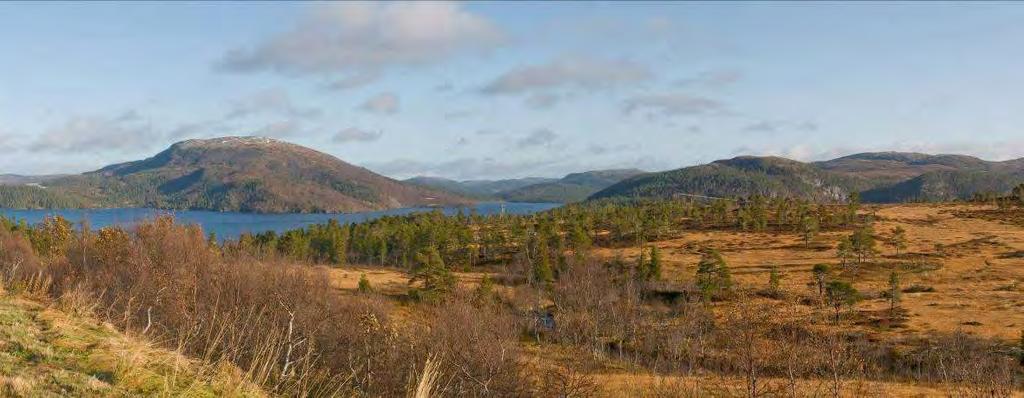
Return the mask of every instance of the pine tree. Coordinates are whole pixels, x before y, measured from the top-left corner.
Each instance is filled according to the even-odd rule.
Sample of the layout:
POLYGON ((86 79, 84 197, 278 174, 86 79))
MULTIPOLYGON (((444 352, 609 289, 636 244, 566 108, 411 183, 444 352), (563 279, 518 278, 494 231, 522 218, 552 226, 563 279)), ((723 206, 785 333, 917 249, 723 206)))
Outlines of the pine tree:
POLYGON ((831 281, 826 286, 826 296, 829 303, 833 308, 835 312, 834 322, 838 323, 840 320, 841 311, 844 306, 852 307, 860 299, 859 292, 849 283, 841 281, 831 281))
POLYGON ((819 297, 823 297, 825 294, 825 287, 829 272, 829 266, 826 264, 815 264, 812 269, 812 273, 816 284, 818 288, 819 297))
POLYGON ((713 249, 709 249, 703 252, 700 262, 698 264, 696 274, 697 285, 702 294, 705 302, 709 302, 714 296, 730 290, 732 285, 731 276, 728 266, 724 259, 718 251, 713 249))
POLYGON ((850 239, 847 237, 842 237, 837 245, 836 251, 836 255, 841 261, 841 265, 845 267, 848 261, 852 255, 852 248, 850 239))
POLYGON ((661 256, 659 250, 657 246, 652 246, 650 256, 650 260, 648 269, 649 273, 648 279, 655 280, 661 280, 662 276, 661 256))
POLYGON ((540 239, 537 244, 536 258, 533 262, 532 275, 534 282, 539 285, 545 286, 551 283, 554 279, 553 272, 550 261, 550 255, 548 245, 546 239, 540 239))
POLYGON ((907 241, 906 232, 904 228, 898 226, 892 229, 892 236, 888 243, 894 248, 897 256, 899 255, 901 251, 907 248, 907 241))
POLYGON ((438 301, 448 294, 454 289, 456 281, 454 276, 445 265, 440 253, 436 247, 432 246, 417 254, 416 257, 418 264, 409 282, 411 284, 418 282, 422 282, 422 287, 412 291, 413 297, 426 301, 438 301))
POLYGON ((895 312, 901 301, 901 279, 899 274, 895 271, 890 273, 889 280, 889 284, 888 297, 890 305, 890 316, 894 316, 895 312))
POLYGON ((781 283, 782 275, 778 272, 778 266, 772 265, 769 273, 768 290, 769 294, 773 297, 778 297, 781 292, 781 283))
POLYGON ((801 220, 800 226, 801 228, 801 235, 803 239, 805 245, 809 245, 812 240, 818 235, 820 227, 817 219, 806 214, 801 220))
POLYGON ((856 256, 857 262, 858 264, 862 263, 877 253, 876 246, 876 242, 873 230, 869 227, 865 227, 857 230, 849 238, 851 252, 856 256))

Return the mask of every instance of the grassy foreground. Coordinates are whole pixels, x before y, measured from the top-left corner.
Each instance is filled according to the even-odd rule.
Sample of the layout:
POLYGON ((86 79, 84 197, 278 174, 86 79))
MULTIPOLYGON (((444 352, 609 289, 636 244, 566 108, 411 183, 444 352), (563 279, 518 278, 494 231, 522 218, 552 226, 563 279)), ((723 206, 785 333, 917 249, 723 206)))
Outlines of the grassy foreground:
POLYGON ((171 351, 157 348, 142 340, 119 333, 112 326, 98 322, 91 317, 75 315, 31 299, 0 293, 0 396, 29 397, 53 397, 182 396, 191 397, 224 396, 262 396, 259 390, 243 382, 234 368, 205 366, 171 351))

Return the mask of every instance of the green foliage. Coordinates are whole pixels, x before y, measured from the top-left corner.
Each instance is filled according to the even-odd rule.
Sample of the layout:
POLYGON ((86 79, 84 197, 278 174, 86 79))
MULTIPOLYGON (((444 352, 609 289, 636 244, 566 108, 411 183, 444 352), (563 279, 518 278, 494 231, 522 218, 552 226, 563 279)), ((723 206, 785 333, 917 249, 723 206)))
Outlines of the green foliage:
POLYGON ((89 203, 81 198, 51 189, 25 185, 16 186, 6 185, 0 185, 0 207, 6 208, 27 209, 49 209, 72 208, 88 207, 89 203))
POLYGON ((828 278, 830 271, 830 267, 826 264, 815 264, 812 269, 812 273, 816 284, 818 289, 819 296, 822 297, 825 295, 825 288, 828 278))
POLYGON ((696 277, 697 287, 701 292, 705 302, 709 302, 712 298, 730 291, 732 287, 731 273, 727 264, 724 259, 718 251, 714 249, 707 249, 702 254, 702 256, 697 266, 696 277))
POLYGON ((859 292, 850 283, 842 281, 829 281, 825 287, 827 301, 833 308, 835 312, 834 322, 838 323, 840 319, 841 311, 843 307, 851 307, 857 303, 861 298, 859 292))
POLYGON ((892 228, 892 235, 888 242, 894 249, 897 255, 899 255, 901 251, 906 249, 908 240, 907 241, 906 233, 905 229, 900 226, 892 228))
POLYGON ((861 263, 877 254, 876 243, 873 230, 869 227, 865 227, 856 230, 849 238, 851 252, 856 256, 857 263, 861 263))
POLYGON ((446 266, 439 252, 436 248, 430 248, 422 252, 417 254, 416 257, 417 266, 414 270, 409 282, 410 285, 420 282, 421 286, 411 290, 412 297, 419 300, 430 302, 438 302, 454 290, 456 281, 455 277, 446 266))
POLYGON ((901 301, 902 296, 901 285, 901 277, 896 271, 890 272, 888 283, 888 290, 887 294, 890 305, 890 312, 894 313, 901 301))
POLYGON ((357 291, 362 294, 369 294, 374 291, 369 280, 365 274, 361 274, 357 287, 357 291))
POLYGON ((651 246, 650 257, 645 278, 651 280, 660 280, 662 277, 662 261, 660 251, 657 246, 651 246))
POLYGON ((809 245, 812 240, 816 238, 820 229, 818 219, 809 215, 805 215, 801 217, 800 226, 800 232, 805 245, 809 245))
POLYGON ((769 272, 768 291, 772 296, 776 296, 780 295, 781 291, 781 285, 782 275, 778 272, 778 266, 772 265, 769 272))
POLYGON ((42 256, 51 256, 62 255, 73 238, 74 232, 72 224, 67 220, 60 216, 48 216, 41 223, 30 230, 29 237, 34 250, 42 256))
POLYGON ((531 280, 535 284, 543 286, 548 286, 554 279, 554 273, 551 266, 550 255, 550 251, 548 246, 547 239, 538 239, 535 257, 532 262, 531 280))

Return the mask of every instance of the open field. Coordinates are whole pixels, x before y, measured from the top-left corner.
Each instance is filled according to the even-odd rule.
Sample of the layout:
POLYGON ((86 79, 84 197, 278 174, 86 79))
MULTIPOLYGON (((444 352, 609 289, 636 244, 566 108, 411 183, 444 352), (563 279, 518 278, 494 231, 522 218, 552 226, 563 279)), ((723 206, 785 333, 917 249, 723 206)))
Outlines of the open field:
MULTIPOLYGON (((761 305, 777 309, 775 314, 807 319, 810 324, 826 324, 807 303, 817 295, 811 268, 816 264, 827 264, 837 271, 837 277, 852 282, 864 299, 855 305, 848 330, 859 330, 875 339, 892 341, 959 332, 972 336, 1015 342, 1024 330, 1024 246, 1024 225, 987 216, 993 209, 983 206, 960 204, 908 204, 864 208, 861 214, 873 214, 879 254, 859 266, 843 266, 836 257, 835 244, 850 231, 823 232, 808 246, 793 232, 746 232, 726 230, 689 231, 655 243, 662 253, 664 282, 692 284, 702 248, 717 248, 731 268, 737 288, 755 293, 767 286, 770 267, 775 266, 782 275, 781 288, 786 297, 774 299, 754 298, 761 305), (888 277, 893 270, 899 272, 903 289, 900 319, 888 322, 888 277), (906 229, 907 247, 898 255, 885 241, 895 227, 906 229)), ((743 379, 710 374, 689 376, 653 376, 610 357, 596 362, 586 361, 584 373, 601 386, 601 391, 608 396, 655 396, 653 390, 675 391, 666 396, 745 395, 743 379)), ((344 290, 355 290, 359 276, 365 274, 375 288, 389 295, 401 295, 408 287, 408 277, 401 270, 351 267, 330 270, 334 287, 344 290)), ((855 381, 847 386, 843 396, 954 396, 952 386, 911 384, 895 381, 855 381)), ((579 367, 576 354, 527 340, 523 344, 533 366, 579 367)), ((635 262, 638 252, 636 248, 594 248, 594 255, 607 261, 619 257, 635 262)), ((799 390, 811 396, 827 395, 823 380, 798 380, 799 390)), ((482 273, 457 273, 461 285, 471 287, 480 281, 482 273)), ((715 304, 716 314, 730 312, 733 302, 715 304)), ((786 386, 785 380, 767 380, 767 385, 786 386)))

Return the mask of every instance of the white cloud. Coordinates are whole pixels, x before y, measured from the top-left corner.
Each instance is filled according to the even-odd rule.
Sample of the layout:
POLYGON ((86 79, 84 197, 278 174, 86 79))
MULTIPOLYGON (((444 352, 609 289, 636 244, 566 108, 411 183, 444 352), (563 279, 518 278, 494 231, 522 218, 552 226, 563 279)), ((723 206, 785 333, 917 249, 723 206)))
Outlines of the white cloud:
POLYGON ((329 83, 324 86, 325 89, 336 91, 346 90, 360 87, 368 85, 374 82, 380 78, 380 74, 375 71, 361 71, 340 78, 329 83))
POLYGON ((333 136, 333 141, 337 143, 358 142, 370 142, 375 141, 381 138, 383 134, 381 131, 371 131, 352 127, 341 130, 333 136))
POLYGON ((482 178, 514 178, 523 177, 540 173, 553 175, 551 169, 560 165, 559 161, 547 159, 539 160, 505 161, 488 157, 486 158, 460 158, 435 162, 429 162, 407 159, 400 159, 384 162, 366 164, 367 168, 379 173, 397 178, 406 178, 416 176, 441 176, 460 180, 482 178))
POLYGON ((548 109, 553 107, 559 103, 562 98, 560 95, 547 93, 540 93, 529 96, 525 101, 526 106, 533 109, 548 109))
POLYGON ((624 103, 624 109, 626 113, 647 112, 651 115, 676 116, 681 115, 695 115, 725 111, 725 107, 717 101, 707 98, 675 93, 676 94, 662 94, 640 95, 627 99, 624 103))
POLYGON ((550 146, 559 136, 549 129, 543 128, 534 131, 527 136, 517 141, 517 146, 520 148, 529 148, 543 146, 550 146))
POLYGON ((530 91, 563 88, 593 89, 608 87, 625 83, 634 83, 650 79, 652 75, 647 68, 627 60, 609 60, 586 57, 563 57, 544 64, 524 66, 510 71, 498 77, 481 90, 488 94, 514 94, 530 91))
POLYGON ((399 111, 400 103, 399 98, 396 94, 387 92, 379 94, 367 99, 364 103, 359 106, 359 109, 370 113, 387 114, 394 114, 399 111))
POLYGON ((743 75, 739 71, 728 69, 717 69, 703 72, 693 77, 681 79, 675 82, 680 86, 699 86, 711 88, 718 88, 734 84, 742 79, 743 75))
POLYGON ((219 66, 224 70, 240 72, 269 70, 292 75, 314 74, 355 76, 376 73, 388 67, 431 63, 462 53, 489 49, 503 42, 503 35, 489 20, 463 9, 463 4, 452 2, 339 2, 315 5, 309 14, 290 29, 251 48, 233 50, 226 54, 219 66))
POLYGON ((93 151, 127 151, 152 147, 153 143, 160 142, 161 134, 154 130, 149 122, 136 113, 130 111, 115 117, 87 116, 77 116, 69 118, 65 123, 47 130, 34 142, 29 145, 28 149, 35 152, 93 151))
POLYGON ((225 117, 229 119, 237 119, 265 113, 294 118, 316 118, 322 115, 322 110, 312 107, 307 108, 298 106, 294 103, 286 90, 280 89, 268 89, 253 93, 245 97, 231 101, 228 112, 225 117))
POLYGON ((815 131, 819 128, 816 123, 808 121, 769 120, 764 120, 748 125, 743 128, 744 131, 755 132, 772 133, 792 131, 807 132, 815 131))
POLYGON ((269 123, 258 129, 253 132, 253 135, 264 137, 278 137, 276 138, 298 135, 302 129, 302 125, 299 121, 291 119, 279 121, 269 123))

